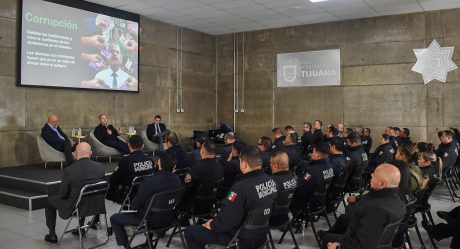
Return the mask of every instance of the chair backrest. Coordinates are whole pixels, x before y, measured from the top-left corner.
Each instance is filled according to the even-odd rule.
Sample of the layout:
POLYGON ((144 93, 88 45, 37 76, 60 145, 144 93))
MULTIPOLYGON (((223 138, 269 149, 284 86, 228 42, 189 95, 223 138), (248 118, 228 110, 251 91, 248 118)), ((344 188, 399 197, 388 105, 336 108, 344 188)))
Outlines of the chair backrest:
POLYGON ((274 203, 274 211, 289 210, 289 208, 295 189, 293 188, 294 189, 289 189, 278 192, 277 197, 274 203))
POLYGON ((177 175, 182 179, 184 178, 189 171, 191 169, 188 167, 185 168, 177 169, 172 172, 177 175))
POLYGON ((252 230, 257 229, 264 229, 268 228, 270 216, 271 214, 271 208, 267 208, 265 209, 258 209, 249 211, 245 218, 243 225, 244 229, 252 230))
POLYGON ((97 205, 88 205, 88 202, 92 203, 96 200, 98 200, 98 203, 105 203, 105 197, 108 187, 108 181, 101 181, 101 182, 89 184, 84 185, 81 190, 75 206, 77 210, 78 209, 87 202, 85 206, 91 208, 86 208, 83 214, 80 210, 79 213, 80 217, 90 216, 98 214, 105 213, 105 205, 101 206, 97 205))
POLYGON ((124 197, 124 199, 121 206, 125 206, 130 199, 135 195, 139 186, 139 185, 142 181, 144 179, 147 177, 152 176, 152 174, 148 174, 146 175, 138 176, 134 177, 131 183, 129 190, 124 197))
POLYGON ((174 210, 178 204, 184 192, 184 188, 177 188, 179 189, 175 189, 162 192, 153 195, 153 196, 149 204, 148 210, 152 212, 169 212, 174 210))
POLYGON ((324 199, 330 187, 330 181, 324 180, 318 184, 312 194, 315 199, 322 198, 320 199, 324 199))
POLYGON ((401 225, 400 221, 386 225, 379 239, 376 249, 392 249, 392 244, 395 237, 401 225))
POLYGON ((329 198, 333 198, 332 199, 341 195, 345 188, 350 174, 343 171, 339 174, 339 175, 334 178, 332 186, 330 186, 330 190, 328 196, 329 198))
POLYGON ((194 199, 196 200, 203 201, 215 201, 216 199, 217 192, 219 187, 223 181, 223 178, 213 182, 203 183, 199 184, 199 185, 196 192, 195 191, 195 195, 194 199))
POLYGON ((155 143, 154 143, 148 139, 146 132, 146 130, 144 130, 141 132, 141 136, 143 140, 145 147, 145 149, 155 151, 153 150, 159 149, 159 145, 155 143))

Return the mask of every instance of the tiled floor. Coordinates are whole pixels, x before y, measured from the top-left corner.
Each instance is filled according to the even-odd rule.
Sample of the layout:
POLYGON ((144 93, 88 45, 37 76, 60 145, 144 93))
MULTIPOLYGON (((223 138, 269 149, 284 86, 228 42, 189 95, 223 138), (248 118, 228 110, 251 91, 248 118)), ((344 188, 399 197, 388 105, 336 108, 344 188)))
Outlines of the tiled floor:
MULTIPOLYGON (((31 212, 11 207, 4 205, 0 205, 0 249, 10 249, 14 248, 25 249, 37 249, 60 248, 70 249, 75 248, 81 248, 77 237, 67 234, 59 247, 44 242, 43 238, 47 231, 45 224, 44 209, 31 212)), ((438 186, 431 199, 432 211, 436 223, 441 221, 436 215, 436 211, 441 210, 449 210, 457 205, 452 202, 444 186, 438 186)), ((308 229, 302 234, 297 234, 296 237, 301 248, 309 249, 318 247, 310 229, 308 229)), ((277 249, 288 249, 293 248, 293 244, 288 234, 282 245, 275 244, 277 249)), ((415 230, 411 230, 410 235, 415 248, 421 248, 415 233, 415 230)), ((113 214, 118 210, 118 206, 107 201, 108 214, 113 214)), ((112 236, 107 244, 102 248, 122 248, 116 246, 114 237, 112 236)), ((58 219, 57 228, 58 235, 63 231, 66 221, 58 219)), ((92 231, 88 236, 88 246, 92 243, 96 242, 96 232, 92 231)), ((445 240, 437 243, 438 248, 449 248, 450 240, 445 240)), ((421 228, 422 234, 427 249, 432 247, 423 228, 421 228)), ((171 248, 183 248, 178 237, 173 240, 171 248)), ((278 231, 273 231, 274 240, 277 240, 282 233, 278 231)), ((166 240, 164 237, 160 242, 158 248, 165 248, 166 240)), ((326 222, 318 224, 320 228, 326 228, 326 222)), ((141 237, 139 243, 144 239, 141 237)))

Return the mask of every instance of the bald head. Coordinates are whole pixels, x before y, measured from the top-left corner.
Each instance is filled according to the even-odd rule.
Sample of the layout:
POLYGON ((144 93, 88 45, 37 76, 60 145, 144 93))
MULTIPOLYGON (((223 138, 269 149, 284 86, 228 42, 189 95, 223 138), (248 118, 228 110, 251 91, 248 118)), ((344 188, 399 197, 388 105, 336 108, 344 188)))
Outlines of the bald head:
POLYGON ((50 114, 48 117, 48 124, 53 127, 55 128, 57 127, 59 123, 59 119, 57 115, 54 114, 50 114))
POLYGON ((400 177, 400 172, 398 168, 390 164, 381 164, 381 165, 377 167, 374 173, 373 177, 371 181, 371 186, 374 190, 378 190, 388 188, 396 188, 399 186, 401 175, 400 177))
POLYGON ((83 143, 78 144, 75 151, 77 159, 78 160, 82 158, 89 158, 91 155, 92 154, 91 147, 88 143, 85 142, 81 142, 83 143))

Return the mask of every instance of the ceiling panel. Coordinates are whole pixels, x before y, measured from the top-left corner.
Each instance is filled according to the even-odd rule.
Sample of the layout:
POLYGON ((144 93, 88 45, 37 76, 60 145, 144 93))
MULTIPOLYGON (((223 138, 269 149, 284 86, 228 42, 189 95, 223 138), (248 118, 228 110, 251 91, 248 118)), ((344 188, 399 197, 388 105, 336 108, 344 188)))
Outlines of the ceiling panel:
POLYGON ((455 8, 460 8, 460 0, 329 0, 325 2, 312 3, 308 0, 87 0, 95 3, 137 13, 146 17, 211 34, 221 34, 256 30, 279 27, 352 19, 426 11, 455 8))

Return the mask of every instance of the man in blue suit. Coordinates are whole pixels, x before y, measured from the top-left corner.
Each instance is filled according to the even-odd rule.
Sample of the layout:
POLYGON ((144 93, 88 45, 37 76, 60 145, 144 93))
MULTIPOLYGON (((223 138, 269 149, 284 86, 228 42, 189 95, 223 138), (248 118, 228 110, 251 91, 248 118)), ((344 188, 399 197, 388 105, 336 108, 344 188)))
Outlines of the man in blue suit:
POLYGON ((59 126, 59 119, 57 115, 51 114, 48 118, 48 122, 44 126, 41 131, 41 136, 50 146, 59 151, 64 152, 66 158, 67 164, 73 163, 73 157, 72 153, 75 149, 74 142, 67 137, 64 133, 59 126))

